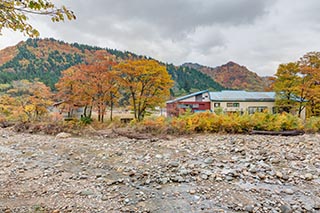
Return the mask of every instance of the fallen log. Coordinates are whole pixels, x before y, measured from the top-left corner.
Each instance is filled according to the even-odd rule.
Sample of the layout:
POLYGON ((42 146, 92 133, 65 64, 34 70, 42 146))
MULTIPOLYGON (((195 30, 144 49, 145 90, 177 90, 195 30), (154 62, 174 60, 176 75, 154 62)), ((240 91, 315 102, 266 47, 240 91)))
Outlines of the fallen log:
POLYGON ((257 130, 253 130, 249 133, 251 134, 262 135, 267 135, 284 136, 292 136, 303 135, 305 132, 303 130, 299 130, 283 131, 267 131, 257 130))
POLYGON ((4 122, 0 122, 0 127, 2 128, 6 128, 14 126, 16 124, 13 122, 2 121, 4 122))
POLYGON ((126 137, 130 139, 143 140, 150 139, 150 135, 144 134, 140 134, 132 132, 129 132, 127 129, 126 132, 122 131, 116 130, 113 128, 112 127, 112 132, 118 135, 126 137))

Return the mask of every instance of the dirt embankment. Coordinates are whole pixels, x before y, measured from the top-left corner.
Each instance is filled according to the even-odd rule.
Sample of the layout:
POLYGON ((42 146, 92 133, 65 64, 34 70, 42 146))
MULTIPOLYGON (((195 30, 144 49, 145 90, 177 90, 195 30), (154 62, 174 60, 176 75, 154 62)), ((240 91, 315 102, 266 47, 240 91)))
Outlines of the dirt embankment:
POLYGON ((251 135, 205 135, 176 138, 136 140, 108 134, 83 138, 77 137, 66 138, 43 135, 36 135, 12 132, 6 129, 0 129, 0 212, 166 212, 320 212, 320 135, 306 135, 291 137, 251 135))

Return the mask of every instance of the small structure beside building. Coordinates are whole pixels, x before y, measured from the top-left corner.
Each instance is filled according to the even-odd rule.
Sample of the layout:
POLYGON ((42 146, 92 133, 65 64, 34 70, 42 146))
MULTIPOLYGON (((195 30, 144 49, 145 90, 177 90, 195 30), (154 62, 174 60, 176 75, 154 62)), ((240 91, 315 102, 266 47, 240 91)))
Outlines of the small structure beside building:
POLYGON ((253 92, 230 90, 226 90, 215 92, 211 92, 207 90, 194 93, 166 102, 168 116, 176 116, 188 109, 193 112, 206 111, 208 110, 214 112, 218 110, 228 113, 236 112, 253 114, 255 112, 261 112, 266 110, 272 113, 276 113, 275 102, 275 92, 253 92))

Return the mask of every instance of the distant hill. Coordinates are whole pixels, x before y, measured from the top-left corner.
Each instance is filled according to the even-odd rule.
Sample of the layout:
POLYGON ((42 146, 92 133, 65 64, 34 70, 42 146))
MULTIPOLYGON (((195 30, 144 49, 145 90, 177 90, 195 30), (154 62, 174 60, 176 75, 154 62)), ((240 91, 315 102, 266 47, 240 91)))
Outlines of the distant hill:
POLYGON ((175 81, 175 85, 174 86, 171 90, 173 95, 174 94, 176 95, 174 96, 179 96, 194 92, 201 90, 205 90, 209 89, 211 91, 220 91, 227 88, 222 86, 218 83, 201 72, 200 72, 196 69, 180 66, 175 66, 171 64, 167 64, 167 69, 169 73, 175 81))
POLYGON ((14 80, 25 79, 31 79, 38 78, 53 89, 55 84, 60 77, 62 71, 72 66, 83 63, 87 63, 90 64, 99 55, 118 55, 123 58, 129 57, 130 53, 128 52, 124 52, 85 45, 77 44, 79 43, 70 44, 52 39, 28 39, 27 41, 21 42, 14 46, 6 48, 0 51, 0 83, 8 83, 14 80))
POLYGON ((224 87, 232 89, 238 89, 250 91, 264 91, 269 90, 270 84, 269 78, 261 77, 256 74, 256 73, 249 70, 245 67, 233 62, 228 62, 228 63, 214 68, 205 66, 199 64, 193 63, 186 63, 181 66, 195 69, 209 76, 224 87))
MULTIPOLYGON (((131 58, 149 58, 145 56, 141 56, 127 51, 120 51, 113 49, 97 47, 75 43, 71 44, 50 38, 51 39, 28 39, 27 41, 18 43, 17 45, 0 50, 0 84, 9 83, 14 80, 25 79, 30 79, 38 78, 53 89, 60 76, 62 71, 72 66, 83 63, 91 64, 98 56, 104 55, 107 56, 115 56, 119 61, 131 58)), ((209 78, 204 74, 195 69, 177 66, 170 64, 166 64, 168 71, 175 83, 174 87, 170 90, 173 97, 191 92, 210 88, 212 90, 221 90, 225 88, 220 84, 209 78)))

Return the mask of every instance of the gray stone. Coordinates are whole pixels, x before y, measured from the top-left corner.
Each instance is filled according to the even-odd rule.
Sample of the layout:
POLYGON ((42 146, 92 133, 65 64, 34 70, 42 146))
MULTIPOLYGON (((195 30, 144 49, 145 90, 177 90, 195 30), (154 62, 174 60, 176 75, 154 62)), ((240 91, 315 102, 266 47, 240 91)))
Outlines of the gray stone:
POLYGON ((276 177, 281 178, 283 177, 283 174, 279 171, 278 171, 275 173, 276 177))
POLYGON ((213 162, 213 158, 211 157, 209 157, 205 159, 204 162, 206 164, 212 164, 213 162))
POLYGON ((80 192, 81 195, 86 196, 93 195, 94 193, 90 190, 84 190, 80 192))
POLYGON ((102 201, 105 201, 109 200, 108 196, 105 195, 104 194, 101 198, 102 201))
POLYGON ((160 181, 161 184, 165 184, 169 182, 169 178, 161 178, 160 181))
POLYGON ((315 204, 313 208, 316 210, 320 210, 320 203, 316 203, 318 204, 315 204))
POLYGON ((151 179, 147 179, 145 182, 145 185, 149 185, 151 183, 151 179))
POLYGON ((211 176, 212 174, 213 173, 209 170, 202 170, 201 173, 206 174, 204 175, 211 176))
POLYGON ((311 181, 313 179, 313 175, 310 173, 308 173, 304 175, 305 179, 309 181, 311 181))
POLYGON ((202 174, 201 177, 203 180, 207 180, 208 178, 209 177, 205 174, 202 174))
POLYGON ((287 194, 292 195, 294 194, 294 191, 291 189, 284 189, 283 192, 287 194))
POLYGON ((227 177, 226 175, 226 180, 229 181, 233 181, 235 179, 233 177, 228 175, 227 177))
POLYGON ((72 136, 72 134, 64 132, 60 132, 62 133, 58 133, 56 136, 56 139, 63 139, 68 138, 72 136))
POLYGON ((155 157, 158 159, 162 159, 164 157, 160 154, 157 154, 155 157))
POLYGON ((254 206, 252 205, 247 205, 246 207, 245 205, 244 211, 249 212, 250 213, 254 211, 254 206))
POLYGON ((281 205, 280 207, 281 213, 291 213, 292 212, 292 208, 291 210, 290 206, 285 205, 281 205))
POLYGON ((169 166, 172 167, 179 167, 179 162, 175 161, 173 161, 169 163, 169 166))
POLYGON ((180 175, 187 175, 191 172, 189 170, 185 169, 180 169, 179 172, 180 175))
POLYGON ((196 190, 192 189, 188 192, 192 195, 196 193, 196 190))

